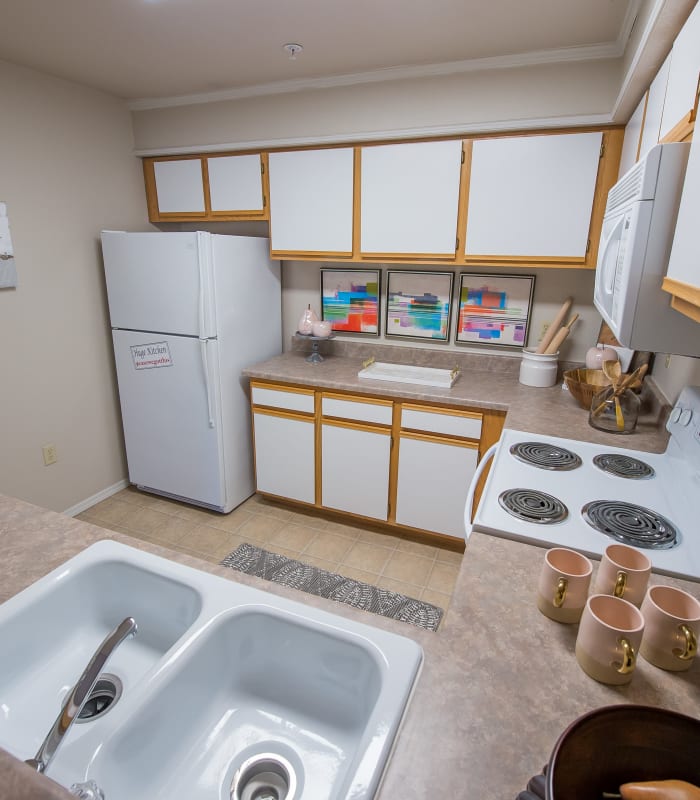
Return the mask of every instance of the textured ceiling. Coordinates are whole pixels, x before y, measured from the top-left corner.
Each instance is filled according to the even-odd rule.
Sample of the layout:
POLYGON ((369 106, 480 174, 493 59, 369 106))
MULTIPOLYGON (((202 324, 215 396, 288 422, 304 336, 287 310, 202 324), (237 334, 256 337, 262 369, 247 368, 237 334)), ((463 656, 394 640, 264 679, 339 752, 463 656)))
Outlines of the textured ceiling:
MULTIPOLYGON (((620 55, 640 0, 345 0, 89 0, 1 0, 0 58, 91 86, 125 98, 161 98, 259 86, 273 83, 345 76, 398 67, 422 68, 431 65, 520 56, 536 53, 549 60, 620 55), (282 46, 287 42, 300 42, 305 52, 290 61, 282 46)), ((497 60, 484 66, 498 66, 497 60)))

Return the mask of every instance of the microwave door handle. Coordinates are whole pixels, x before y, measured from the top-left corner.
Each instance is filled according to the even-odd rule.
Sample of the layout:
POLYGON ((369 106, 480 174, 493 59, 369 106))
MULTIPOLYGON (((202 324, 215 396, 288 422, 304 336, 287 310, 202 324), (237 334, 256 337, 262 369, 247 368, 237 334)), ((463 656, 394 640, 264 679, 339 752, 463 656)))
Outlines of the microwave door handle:
POLYGON ((478 482, 487 464, 493 457, 500 442, 496 442, 488 448, 477 466, 469 486, 465 505, 464 518, 465 540, 468 540, 472 532, 472 513, 474 497, 478 482))
POLYGON ((613 290, 617 262, 617 258, 613 263, 613 268, 608 265, 608 255, 610 248, 615 242, 619 242, 620 239, 616 237, 617 232, 624 226, 626 219, 625 215, 622 215, 615 224, 612 230, 604 243, 600 261, 602 272, 602 279, 601 283, 604 291, 607 295, 611 295, 613 290))

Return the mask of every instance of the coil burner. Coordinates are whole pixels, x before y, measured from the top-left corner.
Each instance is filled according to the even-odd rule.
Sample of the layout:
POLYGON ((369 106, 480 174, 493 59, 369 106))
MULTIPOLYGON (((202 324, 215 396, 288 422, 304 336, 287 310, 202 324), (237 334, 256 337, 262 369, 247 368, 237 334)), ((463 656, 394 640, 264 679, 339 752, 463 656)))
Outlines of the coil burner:
POLYGON ((629 503, 617 501, 595 501, 585 505, 582 509, 582 515, 586 522, 599 532, 628 545, 649 549, 668 549, 677 545, 677 533, 675 528, 665 517, 644 507, 629 503))
POLYGON ((581 458, 573 452, 564 448, 544 442, 520 442, 510 446, 510 453, 517 459, 524 463, 543 469, 557 471, 566 471, 575 469, 581 466, 582 462, 581 458))
POLYGON ((551 524, 559 522, 567 518, 568 511, 565 505, 556 498, 543 492, 527 489, 518 488, 505 491, 498 498, 500 506, 513 516, 522 520, 539 524, 551 524))
POLYGON ((617 477, 638 480, 649 479, 655 477, 655 471, 650 465, 636 458, 623 454, 606 453, 597 455, 593 459, 593 464, 604 472, 608 473, 617 477))

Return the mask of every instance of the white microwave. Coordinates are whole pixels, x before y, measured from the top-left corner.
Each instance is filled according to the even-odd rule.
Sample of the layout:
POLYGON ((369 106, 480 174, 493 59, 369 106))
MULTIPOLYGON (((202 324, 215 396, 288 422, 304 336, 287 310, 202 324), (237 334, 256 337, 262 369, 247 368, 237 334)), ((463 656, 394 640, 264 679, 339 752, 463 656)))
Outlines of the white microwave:
POLYGON ((688 156, 691 143, 669 143, 656 145, 616 183, 609 193, 603 223, 595 279, 594 304, 620 344, 631 349, 700 357, 700 326, 671 308, 670 295, 660 289, 668 264, 688 156))

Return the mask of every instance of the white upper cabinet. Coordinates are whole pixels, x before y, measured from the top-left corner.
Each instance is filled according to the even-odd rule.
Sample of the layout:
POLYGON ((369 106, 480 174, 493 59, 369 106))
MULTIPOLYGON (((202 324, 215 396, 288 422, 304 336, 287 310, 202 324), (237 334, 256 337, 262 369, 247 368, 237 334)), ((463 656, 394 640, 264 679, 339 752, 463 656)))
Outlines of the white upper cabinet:
POLYGON ((657 144, 660 138, 661 124, 670 64, 670 53, 656 75, 648 91, 648 97, 643 127, 639 154, 640 158, 648 152, 650 148, 657 144))
POLYGON ((361 152, 361 215, 360 250, 363 255, 413 254, 455 257, 462 144, 460 140, 410 143, 362 147, 361 152))
POLYGON ((259 214, 263 211, 264 206, 261 167, 261 158, 259 154, 232 156, 211 156, 207 158, 211 212, 216 213, 232 212, 243 213, 248 212, 259 214))
POLYGON ((638 157, 647 98, 646 91, 631 117, 625 129, 624 138, 620 162, 619 173, 620 177, 626 173, 637 161, 638 157))
POLYGON ((348 255, 352 254, 353 218, 353 186, 354 160, 353 147, 269 153, 270 210, 271 221, 270 228, 272 254, 294 253, 348 255))
POLYGON ((700 202, 700 136, 692 141, 682 193, 668 269, 667 277, 683 285, 669 288, 665 283, 664 288, 683 298, 686 302, 691 303, 696 307, 695 313, 688 315, 700 321, 700 262, 698 255, 700 248, 700 236, 698 229, 700 202))
POLYGON ((522 136, 474 140, 470 173, 465 248, 466 257, 528 257, 585 259, 601 149, 602 132, 522 136))
POLYGON ((164 160, 154 162, 154 175, 158 210, 161 214, 166 213, 205 213, 205 205, 201 159, 197 157, 192 159, 164 160))
POLYGON ((666 136, 671 129, 685 118, 693 108, 700 70, 700 5, 697 5, 674 42, 670 57, 670 65, 660 130, 660 138, 666 136))

